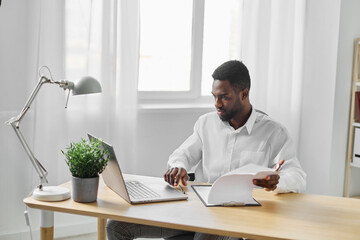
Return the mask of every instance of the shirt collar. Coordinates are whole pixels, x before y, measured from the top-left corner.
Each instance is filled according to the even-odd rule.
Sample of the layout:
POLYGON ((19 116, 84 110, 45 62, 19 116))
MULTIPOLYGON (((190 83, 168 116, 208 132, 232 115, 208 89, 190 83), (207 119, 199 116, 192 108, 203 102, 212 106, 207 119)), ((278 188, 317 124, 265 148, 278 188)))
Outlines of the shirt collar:
MULTIPOLYGON (((249 135, 251 134, 253 127, 257 117, 257 113, 255 109, 252 107, 251 113, 247 121, 244 125, 234 131, 237 133, 238 133, 243 130, 242 129, 246 128, 249 135)), ((225 125, 232 129, 234 128, 226 121, 227 122, 223 122, 225 125)))
MULTIPOLYGON (((256 119, 256 110, 252 107, 250 116, 244 125, 235 130, 235 132, 239 133, 243 128, 246 128, 247 131, 249 135, 250 135, 255 123, 256 119)), ((231 125, 228 122, 229 126, 231 125)))
POLYGON ((249 135, 250 135, 252 130, 257 117, 256 115, 256 111, 252 106, 252 111, 250 116, 249 117, 247 121, 244 125, 244 128, 245 126, 247 130, 249 135))

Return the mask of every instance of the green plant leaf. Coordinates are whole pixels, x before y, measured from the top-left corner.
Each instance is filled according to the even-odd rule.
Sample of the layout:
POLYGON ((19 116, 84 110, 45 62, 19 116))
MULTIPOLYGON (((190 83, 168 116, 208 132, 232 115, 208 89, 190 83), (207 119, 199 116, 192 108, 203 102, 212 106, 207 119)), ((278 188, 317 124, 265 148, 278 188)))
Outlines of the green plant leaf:
POLYGON ((69 167, 72 176, 82 178, 89 178, 96 177, 104 171, 109 159, 109 154, 107 150, 101 148, 102 144, 102 140, 95 140, 89 141, 82 138, 79 142, 71 142, 69 147, 66 147, 66 150, 61 150, 65 157, 66 157, 65 161, 69 167))

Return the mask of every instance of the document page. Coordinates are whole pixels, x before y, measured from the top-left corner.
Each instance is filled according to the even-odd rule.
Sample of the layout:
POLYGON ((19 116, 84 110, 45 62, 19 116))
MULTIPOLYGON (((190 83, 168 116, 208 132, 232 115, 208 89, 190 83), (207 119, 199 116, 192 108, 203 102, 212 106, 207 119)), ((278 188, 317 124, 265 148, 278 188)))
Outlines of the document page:
POLYGON ((272 169, 266 167, 250 164, 240 168, 239 168, 222 176, 215 181, 213 185, 196 185, 192 187, 206 206, 230 206, 253 205, 261 205, 253 198, 252 193, 254 186, 252 182, 253 179, 262 179, 269 175, 279 174, 272 169))
POLYGON ((208 199, 209 193, 211 189, 212 185, 192 185, 192 187, 200 199, 204 204, 204 205, 209 207, 216 206, 260 206, 260 204, 254 199, 252 198, 248 200, 250 201, 244 202, 238 202, 232 201, 224 203, 219 204, 209 203, 208 199))

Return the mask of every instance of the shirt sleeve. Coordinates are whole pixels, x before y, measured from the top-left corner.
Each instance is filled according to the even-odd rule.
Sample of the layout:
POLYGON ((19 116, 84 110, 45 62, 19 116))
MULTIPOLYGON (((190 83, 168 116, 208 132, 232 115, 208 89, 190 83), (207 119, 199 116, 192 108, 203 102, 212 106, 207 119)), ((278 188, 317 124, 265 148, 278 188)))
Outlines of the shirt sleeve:
POLYGON ((274 133, 271 140, 272 144, 272 151, 271 155, 273 156, 272 163, 274 165, 281 160, 284 159, 285 161, 280 170, 279 176, 280 176, 279 182, 274 192, 277 193, 298 192, 296 193, 304 192, 306 188, 306 174, 303 170, 298 159, 297 160, 294 144, 286 129, 282 127, 278 131, 274 133))
POLYGON ((181 144, 179 148, 178 148, 170 155, 169 159, 168 164, 167 163, 168 168, 181 167, 188 171, 200 161, 202 157, 202 141, 199 132, 200 123, 199 120, 195 123, 193 134, 185 140, 184 143, 181 144))

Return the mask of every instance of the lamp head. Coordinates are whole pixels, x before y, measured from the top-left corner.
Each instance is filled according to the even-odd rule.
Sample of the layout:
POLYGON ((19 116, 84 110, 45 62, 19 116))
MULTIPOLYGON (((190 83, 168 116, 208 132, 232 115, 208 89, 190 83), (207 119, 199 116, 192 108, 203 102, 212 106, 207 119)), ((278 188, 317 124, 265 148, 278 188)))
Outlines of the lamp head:
POLYGON ((65 107, 66 109, 68 102, 70 93, 71 91, 73 95, 80 95, 87 94, 98 93, 102 92, 101 86, 99 82, 95 79, 94 78, 89 76, 85 76, 75 83, 70 81, 63 80, 59 82, 54 82, 60 85, 59 86, 65 90, 68 89, 69 91, 66 102, 65 107))
POLYGON ((64 80, 60 82, 60 88, 61 86, 64 90, 68 89, 71 90, 73 95, 81 95, 85 94, 98 93, 102 92, 101 86, 99 82, 95 79, 94 78, 89 76, 84 76, 86 77, 82 77, 78 82, 64 81, 64 80))
POLYGON ((95 79, 94 78, 89 76, 84 76, 86 77, 82 77, 78 82, 76 82, 72 92, 73 95, 80 95, 85 94, 98 93, 102 92, 101 86, 99 82, 95 79))

